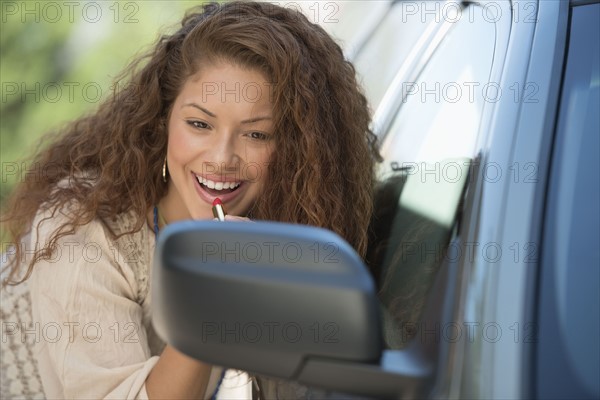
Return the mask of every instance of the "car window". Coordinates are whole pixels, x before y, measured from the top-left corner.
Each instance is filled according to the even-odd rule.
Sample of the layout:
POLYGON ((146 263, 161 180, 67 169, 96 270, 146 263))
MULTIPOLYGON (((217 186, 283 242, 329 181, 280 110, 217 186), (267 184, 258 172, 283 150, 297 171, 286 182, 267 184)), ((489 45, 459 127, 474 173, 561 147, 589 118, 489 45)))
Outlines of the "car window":
POLYGON ((319 3, 322 9, 330 14, 326 16, 322 11, 321 24, 339 43, 350 60, 353 60, 354 56, 364 42, 378 25, 387 12, 391 5, 392 0, 346 0, 344 1, 300 2, 301 5, 307 4, 312 14, 317 14, 313 11, 319 3), (336 10, 335 15, 332 10, 336 10))
POLYGON ((497 101, 499 97, 498 84, 489 81, 495 41, 495 25, 485 20, 480 12, 472 12, 474 22, 464 19, 454 25, 417 81, 403 83, 406 99, 395 119, 391 128, 382 144, 382 151, 386 159, 402 163, 429 161, 433 162, 452 157, 472 157, 484 103, 497 101))
POLYGON ((442 21, 440 15, 443 1, 418 2, 412 1, 400 1, 395 3, 377 29, 355 58, 354 63, 372 109, 376 109, 398 70, 428 26, 433 23, 442 21))
POLYGON ((551 170, 542 257, 540 268, 541 277, 540 299, 537 389, 539 398, 600 398, 600 392, 600 227, 600 164, 599 160, 600 138, 600 51, 597 40, 600 35, 600 3, 575 7, 572 12, 569 45, 551 170))
POLYGON ((370 249, 368 263, 381 282, 380 291, 384 312, 386 342, 390 348, 401 348, 414 336, 427 293, 435 275, 444 258, 456 217, 456 213, 464 191, 471 160, 475 158, 479 127, 485 102, 498 101, 493 82, 489 82, 495 42, 495 24, 475 5, 470 5, 464 10, 471 18, 463 18, 454 23, 415 82, 405 82, 405 88, 409 91, 382 142, 383 163, 378 178, 381 183, 376 196, 376 213, 373 224, 375 243, 370 249))
POLYGON ((337 42, 344 50, 345 54, 353 55, 362 42, 372 31, 390 6, 392 0, 353 0, 319 1, 292 0, 274 2, 284 7, 302 13, 312 22, 321 25, 337 42))

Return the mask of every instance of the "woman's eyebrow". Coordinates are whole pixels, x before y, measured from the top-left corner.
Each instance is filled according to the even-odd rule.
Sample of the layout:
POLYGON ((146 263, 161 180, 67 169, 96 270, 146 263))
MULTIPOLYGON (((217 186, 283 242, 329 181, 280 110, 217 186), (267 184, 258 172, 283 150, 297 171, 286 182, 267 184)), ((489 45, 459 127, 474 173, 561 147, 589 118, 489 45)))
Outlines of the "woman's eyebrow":
POLYGON ((257 122, 263 120, 270 120, 273 118, 269 116, 260 116, 258 117, 257 117, 241 121, 242 124, 247 123, 252 123, 257 122))
MULTIPOLYGON (((195 103, 187 103, 182 106, 182 108, 188 106, 196 108, 213 118, 218 118, 216 115, 203 107, 195 103)), ((252 118, 241 121, 242 124, 247 123, 252 123, 257 122, 263 120, 269 120, 273 118, 270 116, 260 116, 252 118)))
POLYGON ((188 106, 196 108, 200 110, 206 114, 214 118, 217 118, 216 114, 213 113, 195 103, 187 103, 183 105, 182 108, 188 106))

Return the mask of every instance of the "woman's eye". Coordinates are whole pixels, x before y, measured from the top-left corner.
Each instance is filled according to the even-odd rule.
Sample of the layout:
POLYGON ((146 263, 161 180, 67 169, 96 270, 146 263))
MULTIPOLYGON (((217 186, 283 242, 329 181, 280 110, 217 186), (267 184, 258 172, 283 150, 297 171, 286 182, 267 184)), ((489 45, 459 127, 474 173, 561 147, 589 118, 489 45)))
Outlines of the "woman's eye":
POLYGON ((195 128, 200 129, 205 129, 209 128, 209 125, 206 123, 202 121, 192 120, 188 121, 187 122, 187 123, 195 128))
POLYGON ((257 140, 269 140, 270 138, 270 136, 262 132, 258 132, 254 131, 256 132, 251 132, 249 135, 252 139, 257 140))

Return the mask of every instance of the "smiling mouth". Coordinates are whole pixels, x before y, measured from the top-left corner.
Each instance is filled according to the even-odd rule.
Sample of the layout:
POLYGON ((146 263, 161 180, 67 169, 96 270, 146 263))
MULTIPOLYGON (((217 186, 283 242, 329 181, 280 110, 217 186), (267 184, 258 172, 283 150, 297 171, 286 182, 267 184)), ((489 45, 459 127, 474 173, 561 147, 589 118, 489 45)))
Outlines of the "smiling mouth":
POLYGON ((242 183, 241 181, 232 182, 228 181, 224 182, 210 180, 197 175, 195 176, 201 188, 211 195, 215 196, 222 195, 234 192, 239 188, 242 183))

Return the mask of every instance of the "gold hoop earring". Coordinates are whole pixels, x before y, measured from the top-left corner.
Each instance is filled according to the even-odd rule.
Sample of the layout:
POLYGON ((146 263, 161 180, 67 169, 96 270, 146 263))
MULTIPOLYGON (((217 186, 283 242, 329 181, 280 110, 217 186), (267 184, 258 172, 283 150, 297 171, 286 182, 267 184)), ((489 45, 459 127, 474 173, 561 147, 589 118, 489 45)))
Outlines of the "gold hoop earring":
POLYGON ((165 157, 162 169, 162 178, 164 183, 168 182, 167 181, 167 158, 165 157))

